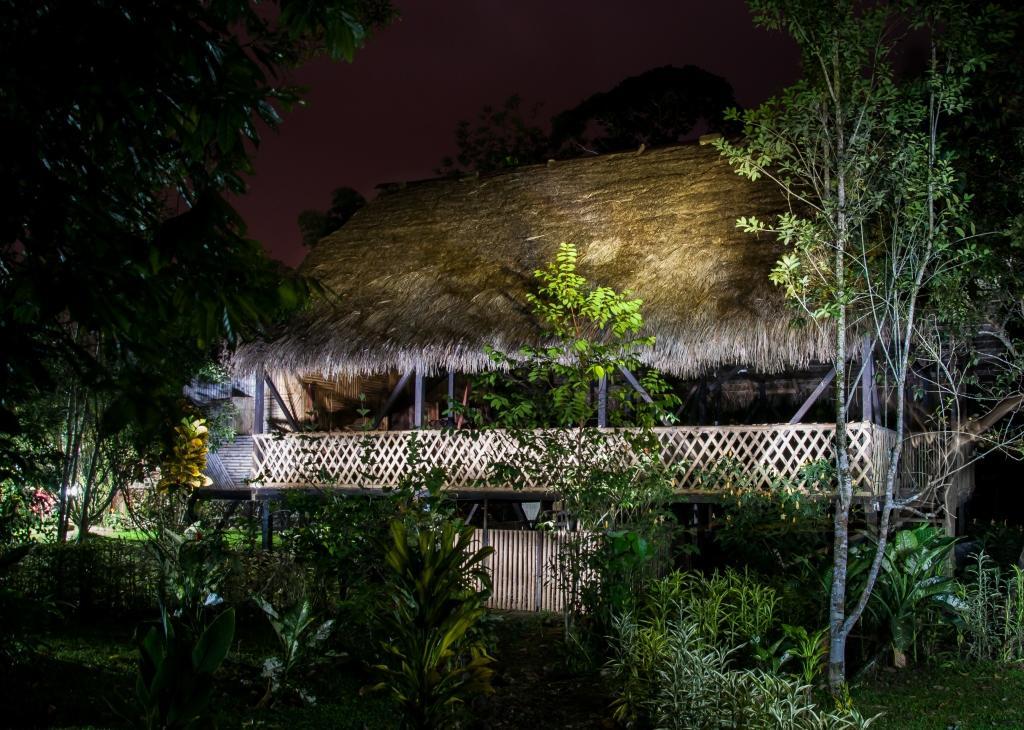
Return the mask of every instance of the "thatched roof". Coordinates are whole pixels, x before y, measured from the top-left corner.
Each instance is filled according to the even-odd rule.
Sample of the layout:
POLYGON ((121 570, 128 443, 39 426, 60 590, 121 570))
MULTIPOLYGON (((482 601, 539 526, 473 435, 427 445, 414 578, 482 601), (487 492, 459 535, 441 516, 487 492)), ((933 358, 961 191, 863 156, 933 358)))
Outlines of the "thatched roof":
POLYGON ((771 184, 754 184, 737 176, 711 146, 686 145, 637 153, 622 153, 525 167, 487 177, 436 180, 400 186, 383 194, 310 252, 302 270, 324 282, 339 299, 319 301, 293 321, 273 342, 248 345, 240 354, 242 368, 262 362, 272 368, 349 375, 424 367, 432 371, 474 372, 489 367, 485 344, 510 352, 537 338, 537 329, 523 295, 534 287, 532 272, 552 259, 560 242, 571 242, 580 249, 580 271, 592 281, 641 296, 647 328, 658 339, 648 363, 674 375, 692 376, 724 364, 743 364, 769 373, 798 367, 830 357, 830 339, 814 327, 794 328, 781 292, 767 280, 780 251, 770 236, 754 237, 735 228, 738 216, 769 216, 785 206, 771 184))

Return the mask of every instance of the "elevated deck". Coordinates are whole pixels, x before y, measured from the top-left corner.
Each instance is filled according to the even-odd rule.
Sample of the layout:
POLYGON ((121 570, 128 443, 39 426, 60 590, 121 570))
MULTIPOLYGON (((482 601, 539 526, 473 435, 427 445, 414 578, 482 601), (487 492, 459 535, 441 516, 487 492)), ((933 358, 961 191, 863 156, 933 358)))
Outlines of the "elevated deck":
MULTIPOLYGON (((411 473, 410 448, 415 441, 421 466, 444 468, 448 478, 446 488, 459 492, 484 489, 529 495, 552 494, 552 488, 539 477, 527 477, 522 484, 496 484, 488 479, 492 464, 510 461, 522 444, 511 434, 501 430, 423 430, 413 431, 258 434, 252 437, 252 463, 247 483, 254 490, 266 492, 300 488, 334 488, 357 491, 396 487, 411 473)), ((735 458, 763 485, 779 477, 794 478, 805 464, 833 458, 834 425, 824 424, 767 424, 736 426, 667 427, 654 429, 663 464, 680 466, 677 487, 682 494, 694 490, 697 472, 735 458)), ((872 423, 850 424, 850 457, 856 494, 863 499, 878 494, 883 485, 885 466, 895 433, 872 423)), ((627 464, 633 457, 621 430, 603 430, 607 454, 627 464)), ((900 482, 901 491, 918 489, 926 475, 904 470, 900 482)), ((921 454, 904 461, 915 466, 923 461, 921 454)))

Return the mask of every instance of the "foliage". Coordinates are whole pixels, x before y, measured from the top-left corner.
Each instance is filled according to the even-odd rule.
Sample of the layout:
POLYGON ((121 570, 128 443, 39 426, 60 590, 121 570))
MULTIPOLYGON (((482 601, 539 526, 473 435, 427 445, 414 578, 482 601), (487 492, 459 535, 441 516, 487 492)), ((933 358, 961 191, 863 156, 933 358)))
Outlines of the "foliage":
POLYGON ((534 105, 524 116, 521 98, 516 94, 507 98, 498 109, 486 104, 479 112, 475 126, 463 119, 456 125, 455 138, 458 151, 455 157, 444 157, 439 172, 443 174, 453 174, 462 171, 485 173, 502 169, 541 162, 546 158, 548 140, 543 128, 535 121, 541 105, 534 105))
POLYGON ((34 533, 42 527, 52 508, 53 502, 48 493, 19 485, 12 480, 0 480, 0 554, 10 547, 26 543, 33 539, 34 533))
POLYGON ((366 205, 366 200, 358 191, 349 187, 338 187, 331 193, 331 206, 324 212, 313 210, 305 210, 300 213, 297 221, 302 235, 302 241, 305 246, 312 248, 323 238, 338 230, 357 212, 366 205))
POLYGON ((417 728, 449 727, 453 709, 472 693, 490 693, 491 659, 480 644, 470 639, 470 631, 485 613, 484 604, 490 589, 490 577, 482 563, 493 550, 486 547, 470 553, 472 529, 448 520, 438 529, 416 529, 399 520, 393 520, 390 527, 391 540, 385 559, 392 573, 382 617, 387 636, 382 645, 386 662, 377 666, 384 679, 376 688, 386 688, 402 706, 407 726, 417 728))
POLYGON ((158 561, 160 580, 158 586, 159 605, 172 608, 174 618, 180 621, 180 626, 196 636, 205 624, 207 610, 224 602, 218 592, 228 572, 228 568, 223 549, 223 536, 216 531, 204 532, 202 526, 197 523, 192 525, 181 535, 164 528, 159 540, 151 541, 150 546, 158 561))
POLYGON ((368 614, 370 607, 364 603, 383 582, 383 567, 375 548, 387 538, 388 524, 399 511, 395 499, 379 496, 347 495, 325 492, 312 495, 297 494, 285 496, 284 508, 289 512, 288 526, 281 534, 283 550, 291 554, 299 565, 312 569, 311 596, 314 604, 335 607, 353 602, 356 613, 368 614))
POLYGON ((213 676, 228 653, 234 636, 235 624, 234 609, 229 609, 221 614, 193 640, 188 634, 176 630, 174 622, 165 610, 161 611, 160 627, 152 627, 139 643, 139 661, 135 692, 135 702, 139 726, 151 730, 189 729, 211 726, 208 706, 213 692, 213 676))
MULTIPOLYGON (((886 626, 895 661, 899 667, 906 663, 905 654, 910 648, 916 650, 920 628, 929 615, 953 613, 957 606, 955 581, 949 574, 949 559, 957 539, 947 537, 941 529, 926 525, 896 532, 885 547, 881 570, 868 610, 873 618, 886 626)), ((869 544, 851 547, 849 578, 851 585, 857 588, 861 585, 873 559, 873 547, 869 544)))
POLYGON ((211 485, 213 481, 204 474, 208 449, 209 433, 205 419, 184 417, 175 429, 175 438, 170 452, 161 464, 158 489, 184 488, 190 490, 211 485))
POLYGON ((761 583, 746 570, 739 572, 729 568, 723 573, 715 573, 709 576, 693 571, 676 571, 661 579, 651 582, 635 615, 641 620, 649 620, 662 626, 675 615, 682 615, 695 629, 703 641, 730 651, 748 642, 757 642, 767 637, 774 627, 774 613, 779 600, 774 589, 761 583))
POLYGON ((456 156, 443 159, 439 172, 449 174, 464 172, 486 173, 517 166, 542 163, 550 159, 561 159, 676 143, 702 129, 711 131, 730 130, 736 126, 724 120, 724 111, 735 104, 733 91, 727 80, 694 66, 688 65, 681 68, 666 66, 651 69, 623 80, 610 89, 592 94, 577 105, 554 115, 547 124, 539 118, 541 104, 526 108, 518 95, 509 96, 500 107, 483 106, 474 122, 460 121, 455 129, 456 156))
MULTIPOLYGON (((741 176, 769 179, 790 202, 774 222, 741 216, 736 225, 751 233, 772 235, 787 248, 770 276, 796 307, 805 325, 825 327, 833 339, 836 474, 838 487, 834 513, 833 577, 830 600, 830 684, 838 694, 845 679, 845 644, 867 606, 881 569, 894 510, 906 505, 896 488, 907 427, 907 403, 914 387, 931 390, 930 409, 940 432, 976 434, 990 425, 964 424, 971 409, 965 382, 947 376, 965 362, 974 364, 973 343, 952 347, 950 322, 971 322, 972 335, 987 316, 982 309, 964 313, 965 302, 954 303, 966 280, 982 274, 985 255, 969 208, 973 197, 963 189, 946 132, 949 121, 966 116, 969 83, 993 61, 992 48, 1011 43, 1012 33, 990 5, 982 9, 961 2, 859 3, 851 0, 825 5, 793 0, 750 0, 755 21, 764 28, 786 31, 799 45, 805 77, 759 107, 731 117, 743 124, 742 140, 719 139, 717 146, 741 176), (854 339, 868 338, 887 391, 881 402, 892 403, 894 438, 882 484, 879 544, 858 594, 846 595, 852 489, 848 448, 847 366, 854 339), (928 56, 922 68, 903 65, 907 72, 897 73, 899 56, 910 44, 911 32, 927 38, 928 56), (921 384, 915 369, 932 370, 931 362, 942 381, 921 384)), ((959 457, 963 440, 957 436, 941 449, 959 457)))
POLYGON ((554 261, 535 273, 538 289, 527 297, 542 330, 539 346, 525 347, 513 355, 491 351, 497 368, 479 377, 476 387, 488 410, 471 415, 481 424, 503 427, 516 446, 507 460, 491 464, 490 483, 507 485, 542 484, 562 495, 561 524, 568 528, 557 555, 558 577, 568 591, 566 626, 568 636, 575 619, 592 623, 595 637, 603 634, 614 611, 625 609, 644 581, 657 571, 657 559, 669 557, 674 520, 668 507, 674 491, 674 469, 661 464, 658 442, 650 428, 655 422, 671 420, 671 408, 679 403, 660 374, 642 366, 641 355, 653 345, 653 338, 642 334, 641 300, 589 282, 577 272, 577 248, 563 242, 554 261), (600 410, 594 386, 606 392, 608 423, 635 428, 612 432, 592 428, 600 410), (637 373, 648 398, 638 399, 623 372, 637 373))
MULTIPOLYGON (((272 626, 279 643, 280 655, 268 658, 264 664, 264 674, 268 680, 267 690, 259 704, 264 707, 282 688, 289 688, 296 672, 315 660, 317 650, 328 637, 335 622, 330 619, 318 623, 308 600, 303 600, 286 611, 280 611, 264 599, 257 597, 256 601, 272 626)), ((315 698, 300 689, 298 694, 308 702, 315 702, 315 698)))
POLYGON ((1024 660, 1024 570, 1014 564, 1006 573, 984 553, 979 552, 967 580, 956 586, 958 643, 963 656, 974 661, 991 660, 1006 663, 1018 663, 1024 660))
POLYGON ((676 610, 663 620, 642 619, 626 614, 617 619, 611 639, 613 652, 607 668, 620 688, 613 705, 615 718, 629 727, 648 725, 659 728, 854 728, 867 726, 871 723, 853 711, 827 711, 816 706, 808 697, 807 688, 798 682, 756 669, 736 669, 731 667, 730 650, 710 643, 703 638, 701 630, 687 618, 684 601, 678 601, 676 610))
POLYGON ((733 130, 736 126, 725 122, 725 111, 736 105, 732 88, 726 79, 692 65, 681 67, 666 66, 655 68, 625 79, 607 91, 594 94, 576 106, 557 115, 552 120, 551 147, 559 157, 577 156, 582 153, 611 152, 677 143, 695 131, 701 123, 711 132, 733 130))
POLYGON ((811 462, 800 467, 794 479, 777 474, 766 480, 736 459, 726 458, 707 468, 694 470, 691 479, 695 489, 714 491, 721 499, 720 510, 724 518, 714 525, 714 539, 730 556, 767 574, 792 571, 809 558, 822 554, 827 546, 829 496, 834 489, 834 467, 823 461, 811 462))
POLYGON ((127 433, 145 455, 156 448, 182 387, 223 340, 230 344, 262 331, 313 289, 268 259, 232 207, 228 197, 243 193, 261 128, 277 128, 282 111, 299 101, 301 92, 281 79, 287 70, 317 54, 350 59, 372 29, 394 15, 389 3, 357 0, 137 4, 128 0, 24 3, 8 0, 0 3, 0 57, 5 94, 0 123, 18 143, 1 161, 4 205, 0 227, 0 397, 0 476, 24 479, 49 476, 34 460, 45 435, 32 429, 34 405, 56 393, 58 404, 79 388, 86 397, 101 396, 100 436, 127 433))

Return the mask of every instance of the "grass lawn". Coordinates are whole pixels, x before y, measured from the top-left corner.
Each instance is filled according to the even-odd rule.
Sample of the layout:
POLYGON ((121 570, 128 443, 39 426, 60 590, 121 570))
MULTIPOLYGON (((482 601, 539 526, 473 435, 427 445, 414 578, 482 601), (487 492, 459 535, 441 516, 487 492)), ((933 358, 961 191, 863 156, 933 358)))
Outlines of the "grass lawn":
POLYGON ((977 665, 948 668, 928 666, 912 667, 896 672, 881 671, 873 678, 854 688, 853 695, 858 708, 867 716, 880 712, 886 713, 871 727, 906 730, 931 729, 970 730, 984 728, 1024 728, 1024 667, 1012 667, 1004 665, 977 665))

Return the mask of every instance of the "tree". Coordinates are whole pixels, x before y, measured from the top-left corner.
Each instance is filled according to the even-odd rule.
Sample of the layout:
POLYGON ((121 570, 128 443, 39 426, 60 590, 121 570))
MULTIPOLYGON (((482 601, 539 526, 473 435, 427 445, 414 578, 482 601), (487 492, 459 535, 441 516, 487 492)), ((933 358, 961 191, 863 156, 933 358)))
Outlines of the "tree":
POLYGON ((325 212, 314 210, 303 210, 298 217, 298 225, 302 234, 303 244, 310 248, 314 247, 320 240, 341 228, 353 215, 366 205, 366 200, 359 192, 350 187, 338 187, 332 193, 332 204, 325 212))
POLYGON ((538 163, 547 159, 549 146, 546 132, 535 121, 540 109, 539 104, 533 106, 524 115, 521 98, 513 93, 498 109, 488 105, 481 108, 475 127, 465 120, 459 122, 455 131, 455 135, 458 152, 455 158, 447 157, 443 159, 439 173, 444 174, 454 174, 464 170, 485 173, 507 168, 538 163))
MULTIPOLYGON (((750 4, 760 25, 789 32, 801 46, 805 78, 765 104, 742 115, 744 138, 739 144, 722 140, 718 146, 743 176, 772 178, 790 200, 792 209, 771 223, 743 217, 738 224, 751 232, 774 231, 789 248, 771 275, 814 326, 831 327, 835 337, 835 401, 837 490, 834 513, 833 569, 830 602, 830 685, 838 692, 846 677, 845 649, 847 638, 867 605, 880 570, 893 512, 911 507, 913 500, 895 494, 907 432, 907 413, 916 365, 930 354, 926 333, 938 331, 942 340, 954 318, 976 322, 984 313, 960 311, 942 296, 955 276, 978 276, 986 253, 977 246, 974 226, 944 131, 948 119, 964 114, 967 104, 964 92, 974 75, 992 59, 985 46, 1007 42, 1008 35, 990 13, 973 14, 960 2, 855 3, 843 0, 826 5, 795 0, 754 0, 750 4), (889 385, 896 431, 883 480, 878 540, 864 587, 851 603, 846 593, 852 493, 846 427, 849 416, 847 367, 855 341, 867 337, 889 385), (919 73, 897 75, 893 60, 902 38, 900 29, 921 32, 929 41, 930 57, 919 73)), ((971 427, 959 422, 944 427, 954 434, 954 446, 971 427)))
POLYGON ((251 239, 225 196, 243 193, 253 147, 259 143, 258 121, 275 128, 300 91, 282 82, 281 73, 315 53, 350 59, 371 28, 391 18, 389 3, 375 0, 280 0, 270 3, 134 3, 126 0, 24 3, 2 0, 0 4, 0 115, 5 147, 0 167, 0 337, 0 474, 23 482, 42 481, 61 494, 62 513, 90 430, 100 439, 128 432, 143 455, 150 451, 157 435, 170 433, 182 385, 213 350, 258 332, 301 299, 310 286, 284 273, 251 239), (55 401, 50 425, 61 435, 51 439, 28 427, 39 404, 55 401), (49 455, 42 463, 32 457, 42 449, 49 455), (84 417, 81 404, 94 404, 84 417))
POLYGON ((557 114, 546 124, 538 120, 541 104, 525 109, 519 95, 510 96, 499 109, 484 105, 474 126, 463 120, 456 127, 457 156, 443 159, 439 172, 450 175, 464 171, 485 173, 522 165, 541 163, 551 158, 564 159, 586 155, 635 149, 642 145, 651 146, 677 143, 703 126, 711 132, 735 127, 724 118, 725 111, 736 104, 731 86, 726 80, 692 65, 680 68, 665 65, 626 79, 607 91, 595 93, 574 107, 557 114))
POLYGON ((550 147, 561 157, 571 157, 586 153, 599 153, 678 143, 702 123, 711 131, 721 131, 730 126, 724 116, 726 110, 736 106, 732 86, 724 79, 691 64, 681 68, 666 66, 653 69, 624 80, 608 91, 594 94, 576 106, 553 117, 550 147))

